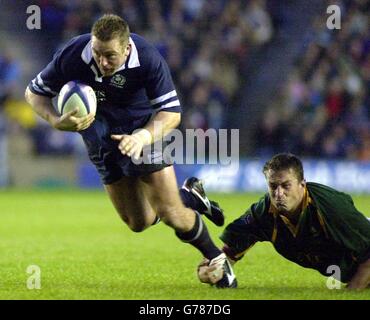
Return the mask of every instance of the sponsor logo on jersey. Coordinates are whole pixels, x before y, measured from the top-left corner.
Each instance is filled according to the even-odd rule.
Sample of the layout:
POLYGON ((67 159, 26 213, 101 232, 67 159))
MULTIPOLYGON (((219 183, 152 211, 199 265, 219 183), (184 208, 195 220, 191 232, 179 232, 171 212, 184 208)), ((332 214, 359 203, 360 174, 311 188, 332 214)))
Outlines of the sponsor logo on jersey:
POLYGON ((123 76, 119 74, 115 74, 112 78, 110 82, 110 85, 120 88, 122 88, 126 81, 126 78, 123 76))

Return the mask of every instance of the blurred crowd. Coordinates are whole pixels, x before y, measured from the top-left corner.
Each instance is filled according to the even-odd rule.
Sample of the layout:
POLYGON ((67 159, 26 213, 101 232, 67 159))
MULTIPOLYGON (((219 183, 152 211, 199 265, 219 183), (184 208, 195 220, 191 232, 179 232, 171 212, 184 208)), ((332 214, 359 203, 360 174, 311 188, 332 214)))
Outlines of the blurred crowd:
MULTIPOLYGON (((183 107, 182 128, 226 128, 227 114, 234 112, 233 107, 238 101, 246 77, 245 68, 250 52, 270 43, 279 28, 279 20, 284 20, 284 12, 275 9, 279 7, 279 0, 83 0, 35 0, 31 2, 40 6, 42 13, 42 30, 39 34, 45 57, 44 65, 50 60, 54 52, 74 36, 89 32, 94 21, 104 13, 116 13, 127 20, 133 32, 140 34, 156 46, 169 64, 183 107)), ((337 4, 341 9, 341 30, 329 30, 326 24, 328 15, 321 14, 313 22, 312 31, 302 38, 301 50, 285 82, 280 85, 279 93, 265 111, 255 133, 255 155, 263 157, 282 151, 290 151, 302 156, 334 159, 339 158, 370 160, 370 31, 369 24, 370 0, 330 0, 328 4, 337 4)), ((29 132, 34 144, 33 148, 36 154, 74 154, 84 149, 78 135, 54 130, 47 124, 36 117, 24 102, 10 99, 21 73, 20 66, 5 50, 0 50, 0 137, 5 132, 4 109, 8 117, 16 120, 29 132)))
POLYGON ((169 64, 185 112, 183 126, 187 128, 219 128, 223 126, 224 114, 229 106, 233 104, 240 85, 242 76, 241 71, 249 49, 267 42, 271 39, 273 30, 271 20, 266 8, 266 0, 235 0, 231 1, 221 0, 166 0, 162 1, 144 0, 114 0, 65 1, 39 0, 45 21, 44 28, 50 32, 49 40, 55 41, 55 34, 58 34, 57 44, 62 43, 79 34, 89 32, 92 24, 102 13, 111 12, 118 14, 127 20, 132 31, 141 35, 154 44, 169 64))
MULTIPOLYGON (((231 1, 221 0, 94 0, 75 1, 57 0, 36 0, 32 2, 40 7, 42 14, 42 31, 40 35, 45 52, 51 53, 47 59, 51 59, 53 53, 74 36, 89 32, 94 21, 104 13, 116 13, 123 17, 129 24, 132 32, 138 33, 154 44, 169 64, 184 112, 183 113, 182 128, 221 128, 225 126, 226 113, 231 110, 241 86, 243 77, 243 68, 250 49, 268 43, 273 35, 273 22, 266 7, 268 3, 264 0, 235 0, 231 1)), ((74 153, 78 147, 70 134, 52 131, 46 124, 41 123, 30 130, 35 146, 35 151, 40 154, 59 154, 74 153)))
POLYGON ((294 67, 280 90, 280 94, 266 111, 262 118, 255 135, 258 156, 267 156, 280 151, 290 151, 305 157, 321 157, 331 159, 347 159, 369 161, 370 157, 370 15, 370 1, 328 1, 328 3, 338 5, 341 10, 341 28, 337 30, 328 29, 326 23, 328 16, 319 17, 313 21, 313 32, 304 40, 302 49, 294 67))

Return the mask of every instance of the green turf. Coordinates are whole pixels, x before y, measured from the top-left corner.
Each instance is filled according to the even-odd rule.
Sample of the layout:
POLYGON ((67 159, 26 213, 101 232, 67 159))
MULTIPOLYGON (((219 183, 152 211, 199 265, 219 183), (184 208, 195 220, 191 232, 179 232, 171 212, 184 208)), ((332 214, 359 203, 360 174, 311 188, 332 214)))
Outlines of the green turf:
MULTIPOLYGON (((62 191, 0 191, 0 212, 1 216, 0 231, 0 299, 140 299, 144 300, 163 299, 298 299, 370 299, 369 289, 362 292, 350 292, 346 290, 330 290, 325 287, 327 279, 315 271, 302 268, 282 258, 275 252, 270 244, 256 244, 244 259, 235 266, 235 271, 238 277, 239 288, 235 290, 218 290, 198 282, 195 271, 201 256, 195 249, 178 241, 171 229, 162 224, 157 225, 141 233, 133 233, 121 222, 104 193, 99 191, 60 190, 62 191), (26 270, 29 265, 38 265, 41 269, 41 290, 28 289, 26 285, 29 275, 26 270)), ((213 195, 225 209, 228 223, 239 216, 259 195, 234 194, 236 195, 213 195)), ((358 208, 370 217, 370 196, 354 196, 358 208)), ((221 230, 208 224, 211 233, 219 245, 217 236, 221 230)))

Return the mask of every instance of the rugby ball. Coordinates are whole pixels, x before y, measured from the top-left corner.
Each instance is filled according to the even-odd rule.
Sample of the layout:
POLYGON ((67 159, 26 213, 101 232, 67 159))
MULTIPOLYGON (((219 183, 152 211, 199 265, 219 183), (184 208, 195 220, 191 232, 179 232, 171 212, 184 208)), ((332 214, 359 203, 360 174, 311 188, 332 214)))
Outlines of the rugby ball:
POLYGON ((89 86, 78 81, 70 81, 64 85, 60 91, 57 102, 58 111, 62 115, 76 109, 78 110, 78 113, 74 116, 78 117, 82 117, 87 115, 91 113, 94 114, 96 113, 97 101, 95 93, 93 89, 89 86))

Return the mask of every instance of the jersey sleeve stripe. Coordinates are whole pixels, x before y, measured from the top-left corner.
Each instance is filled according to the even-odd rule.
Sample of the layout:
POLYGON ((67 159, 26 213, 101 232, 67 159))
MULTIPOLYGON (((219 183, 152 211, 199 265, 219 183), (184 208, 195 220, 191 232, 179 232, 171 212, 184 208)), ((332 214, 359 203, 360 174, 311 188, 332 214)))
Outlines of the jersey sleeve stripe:
POLYGON ((174 90, 170 92, 159 97, 152 100, 150 100, 151 105, 154 105, 159 103, 164 102, 164 101, 176 96, 177 96, 176 90, 174 90))
POLYGON ((46 96, 51 97, 55 96, 55 95, 48 92, 39 87, 40 86, 36 83, 36 79, 34 79, 29 85, 30 90, 34 93, 37 94, 46 96))
POLYGON ((161 106, 158 108, 157 108, 153 110, 158 111, 160 110, 174 107, 179 106, 180 106, 180 101, 178 100, 174 100, 176 101, 173 101, 161 106))
POLYGON ((40 73, 39 73, 36 78, 36 83, 39 88, 40 89, 48 93, 55 95, 59 94, 58 93, 52 90, 47 86, 44 83, 41 77, 40 73))
POLYGON ((32 81, 30 87, 35 91, 41 94, 43 94, 47 93, 47 92, 39 88, 39 87, 36 83, 35 79, 33 80, 32 81))

